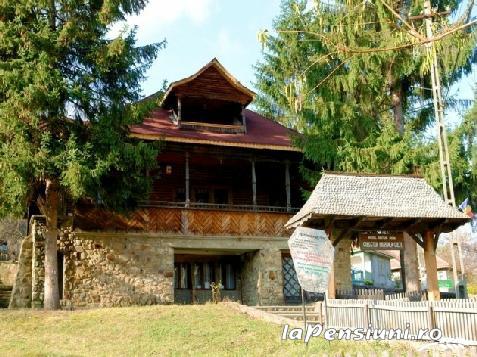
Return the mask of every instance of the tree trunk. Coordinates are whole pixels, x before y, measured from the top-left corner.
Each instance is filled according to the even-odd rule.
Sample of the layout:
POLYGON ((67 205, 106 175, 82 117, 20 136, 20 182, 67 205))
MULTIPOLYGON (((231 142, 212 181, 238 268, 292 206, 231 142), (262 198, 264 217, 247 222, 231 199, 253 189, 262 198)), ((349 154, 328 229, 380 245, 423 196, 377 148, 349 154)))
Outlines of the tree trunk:
POLYGON ((391 96, 393 111, 393 115, 396 128, 398 132, 402 135, 404 131, 403 105, 402 104, 402 91, 401 86, 399 82, 394 84, 391 92, 391 96))
POLYGON ((45 252, 45 258, 44 265, 45 269, 44 292, 44 310, 54 310, 59 309, 60 305, 59 300, 58 273, 57 256, 57 223, 58 201, 58 188, 52 181, 48 180, 47 182, 46 195, 46 213, 45 252))

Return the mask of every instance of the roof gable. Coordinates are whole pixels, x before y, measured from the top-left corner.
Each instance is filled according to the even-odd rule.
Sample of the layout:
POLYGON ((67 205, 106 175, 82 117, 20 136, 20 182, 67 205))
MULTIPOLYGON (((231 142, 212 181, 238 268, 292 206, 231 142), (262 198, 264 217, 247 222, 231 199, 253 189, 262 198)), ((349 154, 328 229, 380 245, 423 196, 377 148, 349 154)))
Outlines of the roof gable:
POLYGON ((175 97, 186 97, 190 96, 195 97, 202 97, 239 103, 245 107, 254 99, 255 93, 244 86, 225 69, 215 57, 207 64, 194 74, 178 81, 172 82, 165 94, 162 102, 162 106, 167 107, 173 102, 175 97))

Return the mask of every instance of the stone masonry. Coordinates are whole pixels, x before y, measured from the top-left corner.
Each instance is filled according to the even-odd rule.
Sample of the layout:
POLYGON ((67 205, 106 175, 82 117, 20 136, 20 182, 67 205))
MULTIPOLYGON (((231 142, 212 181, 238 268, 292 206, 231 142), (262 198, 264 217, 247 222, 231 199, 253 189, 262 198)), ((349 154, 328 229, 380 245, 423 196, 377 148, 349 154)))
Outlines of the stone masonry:
POLYGON ((284 303, 283 288, 283 277, 281 251, 277 249, 263 249, 258 251, 245 254, 245 259, 243 264, 242 277, 242 299, 244 304, 251 305, 279 305, 284 303))
POLYGON ((90 237, 78 236, 73 232, 67 232, 62 233, 59 250, 64 253, 64 272, 63 303, 75 306, 98 306, 103 307, 156 304, 172 303, 174 299, 173 282, 174 271, 173 250, 157 238, 147 237, 128 237, 126 233, 124 237, 112 236, 90 237))
POLYGON ((46 220, 42 217, 33 217, 31 225, 32 247, 32 307, 39 308, 43 306, 44 296, 44 283, 45 277, 44 264, 45 242, 44 233, 46 220))
POLYGON ((343 239, 335 246, 334 261, 333 268, 334 274, 335 290, 352 290, 351 269, 351 261, 350 257, 351 245, 352 241, 348 239, 343 239))
MULTIPOLYGON (((58 243, 59 257, 62 261, 63 271, 59 271, 63 285, 59 288, 62 292, 61 303, 68 308, 89 307, 109 307, 154 304, 166 304, 174 302, 174 249, 200 249, 206 247, 223 249, 227 247, 249 251, 243 254, 241 268, 237 273, 237 285, 236 298, 241 298, 243 303, 253 305, 275 305, 284 303, 283 289, 282 250, 286 248, 286 240, 266 239, 221 239, 202 237, 189 238, 133 233, 116 233, 71 231, 71 228, 61 228, 58 243), (261 246, 250 252, 253 247, 261 246)), ((31 223, 30 235, 23 240, 15 283, 10 306, 14 308, 39 307, 43 306, 44 290, 44 218, 40 216, 33 216, 31 223)))
POLYGON ((417 248, 417 244, 409 234, 404 233, 404 262, 406 290, 411 292, 414 291, 420 291, 420 281, 417 248))
POLYGON ((21 244, 20 251, 18 258, 18 269, 13 288, 9 308, 26 308, 31 307, 32 293, 32 241, 31 234, 23 239, 21 244))

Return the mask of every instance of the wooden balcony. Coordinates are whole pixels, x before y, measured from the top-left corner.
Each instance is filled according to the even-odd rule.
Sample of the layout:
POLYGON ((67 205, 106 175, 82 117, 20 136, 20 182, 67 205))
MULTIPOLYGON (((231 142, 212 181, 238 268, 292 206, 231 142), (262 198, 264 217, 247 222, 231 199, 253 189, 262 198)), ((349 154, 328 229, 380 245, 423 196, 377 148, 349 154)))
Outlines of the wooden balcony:
POLYGON ((184 235, 245 236, 288 236, 283 227, 295 210, 290 210, 280 207, 252 206, 239 206, 204 204, 195 203, 187 205, 183 203, 148 202, 130 214, 124 215, 97 208, 80 208, 75 211, 74 222, 75 228, 86 231, 117 231, 180 234, 184 235))

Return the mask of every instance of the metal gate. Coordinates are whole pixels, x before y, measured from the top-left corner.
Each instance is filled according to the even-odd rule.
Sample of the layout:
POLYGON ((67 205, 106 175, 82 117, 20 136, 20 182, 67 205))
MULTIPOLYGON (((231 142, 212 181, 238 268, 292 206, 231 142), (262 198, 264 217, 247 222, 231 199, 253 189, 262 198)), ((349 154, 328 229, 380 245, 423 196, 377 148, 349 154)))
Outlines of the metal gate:
POLYGON ((283 288, 284 298, 286 303, 301 303, 301 288, 297 278, 296 271, 295 271, 292 258, 289 256, 283 256, 282 259, 283 274, 284 282, 283 288))

